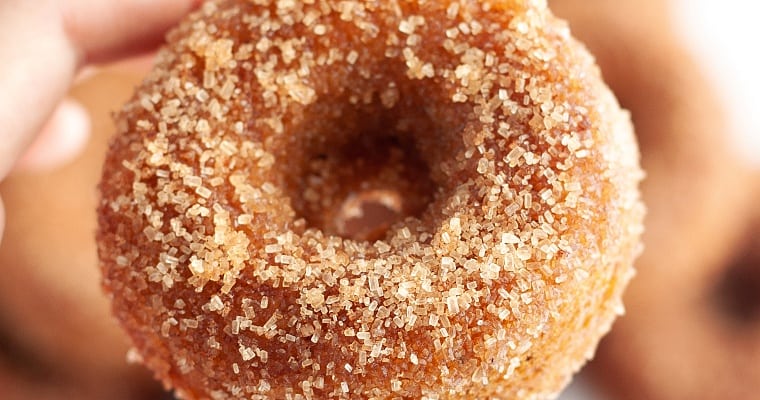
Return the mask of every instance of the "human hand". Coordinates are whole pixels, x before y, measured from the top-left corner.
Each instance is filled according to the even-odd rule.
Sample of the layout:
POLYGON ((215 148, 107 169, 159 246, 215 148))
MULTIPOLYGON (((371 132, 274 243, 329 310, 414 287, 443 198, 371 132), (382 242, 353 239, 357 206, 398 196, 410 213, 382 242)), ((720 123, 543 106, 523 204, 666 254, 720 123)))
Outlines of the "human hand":
MULTIPOLYGON (((4 179, 14 166, 50 167, 68 159, 77 153, 86 141, 89 128, 89 119, 84 109, 74 101, 63 99, 77 73, 86 65, 111 61, 149 50, 160 43, 166 30, 201 1, 194 0, 4 0, 0 2, 0 102, 0 180, 4 179)), ((0 238, 4 224, 4 211, 0 199, 0 238)))

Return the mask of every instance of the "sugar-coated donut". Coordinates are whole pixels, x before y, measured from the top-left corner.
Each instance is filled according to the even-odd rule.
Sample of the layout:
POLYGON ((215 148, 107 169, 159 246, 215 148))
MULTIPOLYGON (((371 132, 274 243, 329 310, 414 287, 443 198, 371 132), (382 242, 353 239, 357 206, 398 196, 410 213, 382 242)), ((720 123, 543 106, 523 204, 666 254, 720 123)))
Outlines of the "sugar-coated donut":
POLYGON ((209 1, 172 33, 154 71, 118 116, 119 131, 109 150, 101 184, 98 242, 106 289, 113 295, 113 309, 148 366, 183 399, 264 398, 552 398, 592 353, 621 307, 620 300, 638 250, 643 210, 638 193, 638 154, 629 119, 604 84, 589 54, 568 35, 566 25, 553 17, 543 1, 209 1))
POLYGON ((730 128, 717 95, 693 58, 679 41, 670 21, 665 1, 650 1, 643 8, 640 2, 632 0, 611 3, 600 0, 551 0, 550 5, 558 15, 569 20, 572 33, 587 45, 598 61, 604 77, 625 107, 631 111, 642 151, 642 165, 648 173, 641 190, 648 209, 644 239, 645 251, 637 262, 638 273, 624 297, 627 313, 600 345, 597 358, 590 366, 593 374, 614 398, 663 400, 684 399, 747 399, 756 397, 759 389, 754 371, 741 372, 739 358, 752 358, 754 343, 739 351, 739 340, 719 343, 716 331, 727 328, 725 324, 709 325, 709 320, 699 315, 708 309, 699 302, 711 303, 706 297, 719 280, 711 266, 727 264, 734 245, 747 230, 742 228, 750 211, 751 185, 746 169, 732 152, 730 128))
MULTIPOLYGON (((0 247, 0 354, 6 347, 27 359, 33 369, 39 369, 56 381, 66 381, 70 391, 76 390, 77 397, 63 392, 56 398, 79 398, 89 391, 98 392, 99 398, 144 400, 145 388, 158 386, 139 367, 127 363, 128 340, 110 313, 109 303, 101 288, 94 235, 96 226, 97 185, 108 140, 114 129, 110 113, 128 98, 141 74, 113 66, 77 85, 70 94, 86 107, 92 118, 92 136, 82 154, 70 163, 53 171, 17 172, 0 184, 0 188, 7 212, 7 223, 0 247)), ((40 379, 29 379, 34 384, 25 385, 20 382, 15 386, 49 386, 40 379)), ((11 394, 0 394, 1 399, 11 398, 11 394)))

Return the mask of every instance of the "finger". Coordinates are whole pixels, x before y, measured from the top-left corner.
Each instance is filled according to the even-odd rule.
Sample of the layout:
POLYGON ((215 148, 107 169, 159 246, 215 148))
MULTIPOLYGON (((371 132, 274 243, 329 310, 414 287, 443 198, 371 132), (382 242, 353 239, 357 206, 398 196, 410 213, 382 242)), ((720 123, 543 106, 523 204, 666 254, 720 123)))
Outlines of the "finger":
POLYGON ((0 2, 0 58, 0 105, 0 120, 2 124, 0 142, 0 180, 4 177, 43 125, 66 92, 75 72, 77 64, 76 52, 67 38, 61 26, 58 10, 58 0, 6 0, 0 2))
POLYGON ((0 180, 5 176, 51 114, 68 89, 78 68, 89 62, 104 61, 150 47, 159 42, 167 28, 198 3, 198 0, 35 0, 1 0, 0 6, 0 72, 0 120, 4 123, 0 132, 0 180))
POLYGON ((66 2, 62 11, 65 29, 74 46, 79 50, 83 61, 87 63, 99 63, 149 50, 157 46, 163 39, 165 32, 190 10, 199 4, 200 0, 137 0, 115 1, 89 0, 71 0, 66 2))
POLYGON ((72 100, 64 100, 58 107, 39 135, 28 150, 24 154, 16 165, 14 169, 29 170, 49 170, 74 158, 86 144, 90 130, 90 118, 84 107, 72 100))
POLYGON ((74 80, 74 86, 91 78, 104 68, 107 68, 113 71, 126 71, 130 73, 141 73, 145 74, 150 71, 151 68, 155 62, 156 56, 156 52, 151 52, 147 53, 141 54, 137 56, 119 60, 111 63, 96 65, 88 65, 79 70, 74 80))

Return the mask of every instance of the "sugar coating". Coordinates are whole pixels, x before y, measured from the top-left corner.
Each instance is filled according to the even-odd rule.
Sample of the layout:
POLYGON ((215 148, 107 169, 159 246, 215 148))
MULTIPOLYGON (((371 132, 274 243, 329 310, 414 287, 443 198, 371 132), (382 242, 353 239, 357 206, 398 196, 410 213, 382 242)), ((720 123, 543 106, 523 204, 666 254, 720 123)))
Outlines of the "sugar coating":
POLYGON ((552 399, 591 354, 621 308, 620 298, 638 252, 643 212, 637 187, 641 174, 630 121, 601 80, 590 56, 569 35, 566 25, 549 14, 544 1, 217 1, 209 1, 172 33, 155 69, 117 117, 119 131, 109 150, 102 182, 98 240, 106 290, 112 294, 114 311, 147 366, 185 399, 456 398, 552 399), (397 192, 404 201, 402 216, 377 241, 346 236, 335 219, 353 193, 397 192))

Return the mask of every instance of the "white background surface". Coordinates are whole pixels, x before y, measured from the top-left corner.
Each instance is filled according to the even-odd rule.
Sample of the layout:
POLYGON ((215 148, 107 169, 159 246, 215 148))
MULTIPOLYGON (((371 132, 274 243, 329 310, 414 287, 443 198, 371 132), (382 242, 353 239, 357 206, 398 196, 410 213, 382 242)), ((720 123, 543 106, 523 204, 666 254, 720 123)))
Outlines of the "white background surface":
POLYGON ((742 155, 749 158, 756 166, 760 167, 760 22, 759 18, 760 3, 754 0, 674 0, 674 15, 678 17, 676 21, 685 40, 716 84, 732 118, 732 130, 736 135, 738 146, 742 155))
MULTIPOLYGON (((719 92, 730 118, 730 125, 727 129, 727 137, 734 142, 738 155, 745 158, 760 170, 760 2, 753 0, 672 0, 674 21, 685 43, 699 61, 719 92)), ((605 398, 595 392, 589 383, 576 381, 561 396, 560 400, 615 400, 605 398)))

